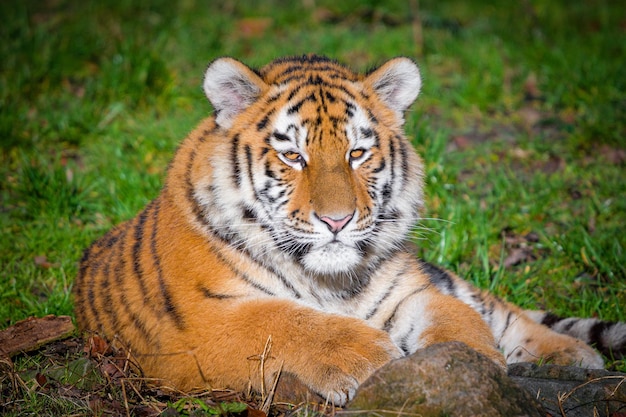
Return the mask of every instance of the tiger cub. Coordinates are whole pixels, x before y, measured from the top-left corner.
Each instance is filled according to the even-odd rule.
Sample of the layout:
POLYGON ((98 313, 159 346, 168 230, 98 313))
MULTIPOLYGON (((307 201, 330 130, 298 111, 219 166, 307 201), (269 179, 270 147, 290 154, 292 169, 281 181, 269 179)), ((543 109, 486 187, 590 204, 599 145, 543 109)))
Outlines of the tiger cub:
MULTIPOLYGON (((328 58, 311 55, 279 59, 256 71, 232 58, 220 58, 208 65, 203 88, 215 111, 188 136, 176 153, 160 195, 135 217, 110 231, 85 251, 74 287, 77 322, 82 329, 98 332, 130 349, 145 375, 182 390, 204 387, 259 390, 281 371, 295 375, 301 382, 336 404, 344 404, 372 372, 391 360, 438 342, 462 341, 504 367, 506 363, 549 359, 556 363, 603 367, 602 357, 581 340, 551 331, 540 321, 554 318, 538 312, 531 316, 435 266, 415 258, 405 243, 424 206, 422 162, 403 133, 404 114, 420 92, 421 80, 418 68, 410 58, 394 58, 367 74, 359 74, 328 58), (270 340, 271 351, 258 360, 270 340)), ((611 347, 625 346, 626 326, 604 324, 595 341, 611 347)), ((583 336, 592 327, 582 322, 583 336)))

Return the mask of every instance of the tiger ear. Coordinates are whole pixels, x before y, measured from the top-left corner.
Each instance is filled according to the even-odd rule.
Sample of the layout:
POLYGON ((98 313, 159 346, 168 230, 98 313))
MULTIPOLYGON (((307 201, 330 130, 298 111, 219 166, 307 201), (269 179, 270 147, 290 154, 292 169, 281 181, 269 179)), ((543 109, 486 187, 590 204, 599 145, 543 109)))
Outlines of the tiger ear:
POLYGON ((420 72, 417 66, 411 59, 403 57, 399 57, 390 60, 369 74, 365 80, 365 84, 371 88, 388 107, 395 111, 400 121, 404 123, 404 113, 412 104, 418 96, 421 86, 421 79, 420 72))
POLYGON ((267 86, 257 74, 244 64, 232 58, 225 57, 213 61, 206 70, 203 84, 204 92, 214 108, 217 124, 226 129, 230 128, 235 117, 256 101, 267 86))

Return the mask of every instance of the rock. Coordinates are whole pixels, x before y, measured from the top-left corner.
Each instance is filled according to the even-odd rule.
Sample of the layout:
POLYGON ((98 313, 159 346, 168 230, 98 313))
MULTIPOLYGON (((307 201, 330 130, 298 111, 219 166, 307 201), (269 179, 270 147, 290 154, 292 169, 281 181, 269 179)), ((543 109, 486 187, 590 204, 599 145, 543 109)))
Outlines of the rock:
POLYGON ((308 403, 324 403, 326 400, 311 390, 297 378, 292 374, 284 372, 281 375, 278 383, 273 394, 273 401, 277 403, 289 403, 293 404, 308 403))
MULTIPOLYGON (((516 364, 509 366, 508 376, 492 362, 460 343, 446 343, 423 349, 411 356, 397 360, 383 367, 362 385, 355 398, 348 406, 348 415, 389 415, 398 416, 400 411, 408 417, 413 415, 430 416, 452 415, 457 416, 553 416, 584 417, 593 416, 626 417, 626 374, 622 373, 552 365, 516 364)), ((279 402, 296 403, 324 403, 324 399, 318 396, 291 375, 286 373, 281 376, 274 400, 279 402)))
POLYGON ((611 416, 623 415, 626 405, 626 374, 608 371, 601 369, 592 370, 574 367, 565 367, 553 365, 538 366, 533 364, 525 363, 510 365, 508 372, 509 376, 521 386, 530 392, 532 396, 539 399, 548 413, 552 415, 564 415, 568 417, 611 416))
POLYGON ((506 373, 491 361, 460 342, 453 342, 434 345, 421 350, 410 356, 396 360, 384 366, 361 385, 354 399, 349 405, 350 415, 371 416, 378 415, 396 416, 400 413, 425 417, 446 415, 463 416, 546 416, 539 402, 526 390, 521 389, 506 373))

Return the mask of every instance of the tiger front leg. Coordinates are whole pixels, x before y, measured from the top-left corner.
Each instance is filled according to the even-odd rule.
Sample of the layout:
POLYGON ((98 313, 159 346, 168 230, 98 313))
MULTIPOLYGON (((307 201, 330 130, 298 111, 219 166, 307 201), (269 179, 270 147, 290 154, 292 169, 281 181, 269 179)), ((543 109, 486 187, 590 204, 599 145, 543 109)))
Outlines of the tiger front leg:
POLYGON ((534 321, 519 307, 511 303, 504 301, 485 291, 474 287, 467 282, 457 278, 457 296, 480 313, 483 320, 488 323, 498 346, 502 351, 508 363, 529 362, 538 363, 547 362, 559 365, 573 365, 588 368, 603 368, 604 362, 598 352, 584 342, 573 337, 558 333, 541 324, 534 321))
POLYGON ((392 316, 385 323, 384 327, 389 333, 392 339, 406 354, 411 354, 419 348, 423 348, 437 343, 452 342, 463 342, 471 348, 484 355, 501 367, 506 367, 504 356, 497 348, 491 330, 479 314, 466 304, 451 296, 443 294, 433 287, 428 287, 420 291, 415 292, 400 303, 392 316))
POLYGON ((505 359, 501 351, 497 349, 497 344, 489 327, 477 312, 467 305, 454 297, 442 294, 433 290, 428 296, 427 303, 430 313, 424 317, 429 322, 419 336, 420 343, 426 346, 444 342, 457 341, 465 343, 471 348, 484 355, 502 368, 506 367, 505 359))
POLYGON ((603 368, 603 361, 600 355, 588 345, 573 337, 557 333, 534 321, 521 309, 515 305, 500 299, 487 291, 477 288, 470 283, 447 271, 442 270, 429 264, 422 263, 422 271, 427 274, 431 283, 444 293, 449 294, 465 303, 477 312, 484 322, 488 324, 498 346, 502 351, 508 363, 525 362, 549 362, 561 365, 576 365, 589 368, 603 368))
POLYGON ((276 300, 254 300, 221 309, 212 309, 210 314, 197 315, 196 333, 189 336, 199 342, 193 350, 197 365, 189 360, 187 369, 180 367, 170 367, 169 372, 176 372, 186 379, 186 387, 209 384, 212 388, 225 387, 237 390, 244 390, 250 386, 259 393, 264 387, 269 387, 280 372, 291 374, 312 390, 337 405, 342 405, 352 398, 358 386, 376 370, 394 358, 402 355, 385 332, 374 328, 359 319, 327 314, 286 301, 276 300))

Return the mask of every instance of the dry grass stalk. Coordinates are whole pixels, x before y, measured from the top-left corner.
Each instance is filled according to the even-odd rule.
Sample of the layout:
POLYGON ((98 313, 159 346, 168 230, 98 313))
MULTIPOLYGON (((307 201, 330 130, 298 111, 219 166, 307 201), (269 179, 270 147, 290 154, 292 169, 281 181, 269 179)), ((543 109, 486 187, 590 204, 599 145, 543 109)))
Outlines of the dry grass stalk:
MULTIPOLYGON (((626 377, 622 376, 607 376, 605 377, 595 378, 577 386, 565 394, 559 395, 557 399, 560 413, 562 417, 567 417, 564 407, 565 401, 570 397, 578 390, 585 386, 602 380, 617 379, 621 380, 617 385, 613 391, 605 400, 607 400, 614 396, 617 391, 621 385, 625 383, 626 377)), ((597 415, 597 411, 594 407, 594 415, 597 415)))

